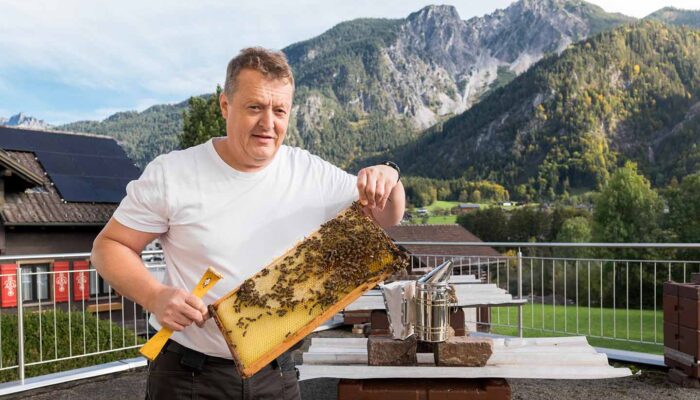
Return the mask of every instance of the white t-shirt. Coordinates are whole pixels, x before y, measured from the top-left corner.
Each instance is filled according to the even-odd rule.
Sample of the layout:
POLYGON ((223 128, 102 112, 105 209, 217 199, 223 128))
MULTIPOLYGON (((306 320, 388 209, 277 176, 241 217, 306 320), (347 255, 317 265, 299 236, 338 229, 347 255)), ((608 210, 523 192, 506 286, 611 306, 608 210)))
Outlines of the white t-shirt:
MULTIPOLYGON (((281 146, 271 163, 260 172, 244 173, 233 169, 220 158, 211 140, 203 144, 157 157, 147 166, 140 178, 127 184, 127 194, 113 215, 123 225, 139 231, 164 234, 160 237, 167 265, 164 283, 192 291, 209 265, 225 276, 203 298, 204 304, 210 304, 226 294, 319 227, 358 198, 355 177, 302 149, 281 146)), ((171 337, 178 343, 213 356, 231 358, 228 348, 214 321, 210 318, 203 328, 192 325, 171 337)), ((149 321, 156 329, 161 327, 153 315, 149 321)))

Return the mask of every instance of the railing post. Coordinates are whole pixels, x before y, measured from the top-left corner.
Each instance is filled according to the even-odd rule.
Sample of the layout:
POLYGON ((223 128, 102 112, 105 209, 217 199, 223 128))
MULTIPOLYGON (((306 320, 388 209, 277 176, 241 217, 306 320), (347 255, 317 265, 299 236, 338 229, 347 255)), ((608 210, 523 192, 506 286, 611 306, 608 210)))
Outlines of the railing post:
MULTIPOLYGON (((518 297, 521 301, 523 299, 523 295, 522 286, 523 286, 522 279, 522 266, 523 268, 522 259, 522 253, 520 248, 518 248, 517 258, 518 280, 518 297)), ((523 338, 523 305, 519 303, 518 308, 518 333, 519 337, 523 338)))
POLYGON ((19 380, 23 386, 25 382, 25 371, 24 348, 23 303, 22 280, 22 269, 19 264, 16 271, 17 287, 17 321, 18 325, 17 329, 18 335, 18 351, 17 355, 18 359, 18 366, 19 380))

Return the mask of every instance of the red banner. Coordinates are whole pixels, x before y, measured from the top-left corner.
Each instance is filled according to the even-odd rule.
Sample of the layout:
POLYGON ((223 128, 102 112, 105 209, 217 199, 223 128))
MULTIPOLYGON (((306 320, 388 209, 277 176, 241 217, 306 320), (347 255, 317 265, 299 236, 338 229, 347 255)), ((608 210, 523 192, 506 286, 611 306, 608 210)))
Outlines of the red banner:
POLYGON ((55 261, 53 263, 53 267, 54 275, 53 273, 54 290, 53 290, 55 302, 64 302, 68 301, 69 293, 69 261, 55 261))
POLYGON ((16 307, 17 305, 17 289, 18 283, 16 278, 17 268, 17 264, 2 264, 0 267, 0 283, 2 292, 1 293, 1 308, 16 307))
POLYGON ((90 288, 89 287, 90 280, 89 279, 89 272, 87 271, 89 267, 89 262, 80 260, 82 261, 73 261, 73 288, 74 300, 78 301, 86 299, 89 299, 90 288))

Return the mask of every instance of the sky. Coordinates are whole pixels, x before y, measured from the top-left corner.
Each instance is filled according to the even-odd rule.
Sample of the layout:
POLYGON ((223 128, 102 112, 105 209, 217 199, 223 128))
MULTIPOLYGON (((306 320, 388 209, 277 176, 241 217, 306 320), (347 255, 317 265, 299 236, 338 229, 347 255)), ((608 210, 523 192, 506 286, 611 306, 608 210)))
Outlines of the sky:
MULTIPOLYGON (((413 0, 353 0, 244 1, 204 0, 192 1, 170 0, 0 0, 1 15, 0 32, 0 118, 22 112, 56 125, 81 120, 101 120, 118 111, 142 110, 156 104, 181 102, 193 95, 213 92, 217 84, 223 83, 227 61, 242 48, 254 45, 277 49, 317 36, 340 22, 358 18, 402 18, 434 2, 413 0)), ((609 12, 617 12, 640 18, 666 6, 688 9, 700 9, 699 0, 591 0, 609 12)), ((455 5, 462 19, 485 15, 508 6, 512 0, 473 0, 438 3, 455 5)))

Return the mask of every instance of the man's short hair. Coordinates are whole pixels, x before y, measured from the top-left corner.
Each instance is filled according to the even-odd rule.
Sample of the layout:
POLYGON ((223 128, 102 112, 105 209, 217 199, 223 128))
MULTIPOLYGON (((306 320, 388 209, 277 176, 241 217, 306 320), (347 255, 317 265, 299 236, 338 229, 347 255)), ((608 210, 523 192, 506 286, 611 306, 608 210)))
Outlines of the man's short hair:
POLYGON ((227 97, 231 98, 236 88, 237 78, 241 70, 246 68, 255 70, 261 73, 266 77, 272 79, 287 79, 294 86, 293 72, 287 61, 287 59, 283 52, 270 50, 259 47, 243 48, 240 53, 229 62, 227 69, 224 91, 227 97))

